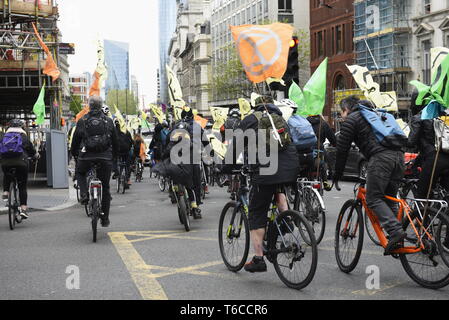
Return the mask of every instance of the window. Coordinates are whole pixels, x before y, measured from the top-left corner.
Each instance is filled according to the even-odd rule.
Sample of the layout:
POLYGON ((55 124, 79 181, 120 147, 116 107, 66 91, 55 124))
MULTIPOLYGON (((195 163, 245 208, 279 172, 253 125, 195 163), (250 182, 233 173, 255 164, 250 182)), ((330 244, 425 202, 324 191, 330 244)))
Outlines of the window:
POLYGON ((431 42, 430 40, 426 40, 422 42, 423 60, 423 82, 426 84, 430 85, 431 79, 431 56, 430 52, 431 48, 431 42))
POLYGON ((278 8, 280 12, 287 12, 291 13, 292 11, 292 0, 278 0, 278 8))
POLYGON ((324 49, 325 51, 324 42, 324 31, 319 31, 316 36, 317 38, 317 51, 318 57, 320 57, 324 56, 324 49))
POLYGON ((341 25, 335 27, 336 41, 336 54, 342 53, 344 50, 343 33, 342 29, 343 29, 341 25))
POLYGON ((427 14, 431 13, 431 0, 424 0, 424 14, 427 14))
POLYGON ((344 78, 341 74, 337 76, 335 81, 334 90, 345 90, 346 88, 344 78))

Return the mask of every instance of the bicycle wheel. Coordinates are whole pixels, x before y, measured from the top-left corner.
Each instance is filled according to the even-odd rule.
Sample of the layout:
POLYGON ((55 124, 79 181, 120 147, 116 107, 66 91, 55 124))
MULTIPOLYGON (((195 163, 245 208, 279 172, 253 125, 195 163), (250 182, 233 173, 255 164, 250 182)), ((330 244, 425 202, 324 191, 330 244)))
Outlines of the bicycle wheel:
POLYGON ((120 193, 121 187, 121 174, 119 174, 118 176, 117 174, 116 181, 116 189, 117 193, 120 193))
POLYGON ((364 220, 365 228, 367 232, 368 236, 373 243, 378 246, 381 246, 381 244, 379 240, 378 239, 377 235, 374 230, 373 226, 365 210, 363 208, 364 216, 364 220))
POLYGON ((180 220, 184 226, 186 231, 189 232, 190 230, 190 221, 188 209, 186 192, 185 190, 181 192, 178 192, 177 201, 178 199, 178 215, 180 220))
POLYGON ((16 221, 16 217, 18 213, 18 207, 17 194, 14 181, 10 185, 8 199, 8 214, 10 231, 15 229, 16 221))
POLYGON ((337 222, 335 236, 335 251, 337 263, 341 271, 349 274, 357 265, 362 251, 364 232, 363 215, 359 204, 354 200, 348 200, 343 206, 340 212, 337 222))
POLYGON ((97 242, 97 228, 99 216, 100 208, 97 199, 92 199, 91 206, 91 215, 92 219, 91 222, 93 237, 93 241, 94 243, 97 242))
POLYGON ((280 214, 277 218, 275 224, 271 224, 272 229, 275 226, 277 235, 275 244, 269 244, 269 249, 275 249, 276 254, 273 263, 277 274, 284 284, 291 288, 299 290, 308 286, 313 279, 317 268, 318 256, 317 244, 313 230, 306 219, 297 212, 288 210, 280 214), (307 242, 302 235, 301 229, 307 230, 307 242))
POLYGON ((248 218, 243 209, 242 206, 237 207, 237 202, 231 201, 226 204, 221 213, 219 221, 218 236, 220 252, 224 263, 230 271, 236 272, 242 269, 248 258, 250 243, 250 235, 248 218))
POLYGON ((123 168, 121 168, 120 175, 120 181, 121 179, 120 188, 120 193, 125 194, 127 179, 126 174, 126 170, 123 168))
MULTIPOLYGON (((325 211, 321 204, 320 197, 321 197, 317 191, 310 187, 305 187, 300 191, 296 201, 294 209, 297 211, 308 220, 311 227, 314 232, 317 244, 321 242, 324 236, 326 224, 326 220, 325 211)), ((305 241, 309 241, 307 236, 308 234, 306 229, 301 228, 300 230, 305 241)), ((311 241, 307 243, 311 246, 311 241)))
MULTIPOLYGON (((419 252, 412 254, 401 254, 399 255, 402 266, 411 279, 423 287, 431 289, 437 289, 445 287, 449 284, 449 270, 448 266, 449 258, 447 249, 444 243, 447 238, 449 219, 445 214, 441 214, 437 217, 429 210, 427 214, 428 216, 424 223, 428 234, 424 233, 422 237, 425 249, 419 252)), ((403 224, 408 236, 404 242, 404 246, 412 246, 419 245, 418 238, 409 220, 405 219, 403 224)), ((422 221, 420 217, 414 217, 413 222, 418 231, 420 230, 420 225, 417 220, 422 221)))
POLYGON ((166 182, 164 177, 159 176, 159 178, 158 182, 159 188, 161 192, 164 192, 166 188, 166 182))

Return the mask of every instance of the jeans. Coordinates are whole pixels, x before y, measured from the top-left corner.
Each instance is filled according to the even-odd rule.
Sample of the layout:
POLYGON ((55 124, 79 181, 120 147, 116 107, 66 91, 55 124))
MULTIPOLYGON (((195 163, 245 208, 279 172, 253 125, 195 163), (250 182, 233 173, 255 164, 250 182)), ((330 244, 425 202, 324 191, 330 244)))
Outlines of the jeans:
POLYGON ((79 159, 77 167, 77 179, 80 190, 80 194, 83 196, 88 194, 87 177, 88 171, 92 168, 94 163, 97 163, 99 166, 97 170, 97 177, 102 183, 102 210, 104 214, 104 218, 107 219, 109 216, 111 198, 110 189, 110 180, 112 168, 112 164, 111 161, 100 160, 96 161, 80 160, 79 159))
POLYGON ((375 154, 370 158, 367 171, 367 190, 366 199, 368 207, 375 213, 378 218, 381 225, 390 236, 402 230, 402 225, 397 218, 397 207, 396 203, 387 200, 385 196, 397 197, 399 186, 404 175, 405 166, 404 163, 404 153, 400 151, 392 151, 388 150, 375 154))

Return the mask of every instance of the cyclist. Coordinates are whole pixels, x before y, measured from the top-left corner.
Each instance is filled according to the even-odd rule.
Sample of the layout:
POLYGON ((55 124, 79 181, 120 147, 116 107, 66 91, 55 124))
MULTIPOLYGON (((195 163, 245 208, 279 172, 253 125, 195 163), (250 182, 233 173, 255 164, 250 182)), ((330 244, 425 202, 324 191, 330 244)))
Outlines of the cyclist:
MULTIPOLYGON (((295 182, 299 173, 299 158, 295 146, 291 144, 284 150, 279 149, 277 154, 278 166, 275 174, 269 175, 263 175, 259 172, 254 175, 252 180, 253 186, 249 198, 249 219, 250 235, 255 254, 251 261, 244 265, 244 269, 249 272, 264 272, 268 269, 264 260, 263 243, 267 221, 267 215, 274 195, 276 195, 276 201, 280 212, 287 211, 288 207, 285 194, 280 193, 280 186, 291 184, 295 182)), ((256 99, 255 113, 248 115, 242 120, 238 128, 244 132, 248 131, 252 131, 258 134, 259 122, 256 113, 268 110, 269 114, 282 117, 282 113, 278 107, 274 105, 272 97, 267 96, 263 96, 256 99)), ((245 142, 245 162, 247 162, 248 150, 247 142, 245 142)), ((257 164, 252 167, 256 172, 260 166, 257 164)), ((286 123, 286 129, 289 130, 286 123)), ((260 148, 257 144, 256 148, 260 148)))
POLYGON ((146 148, 144 140, 141 135, 140 135, 136 133, 134 134, 133 143, 133 152, 132 163, 135 163, 136 159, 139 159, 139 162, 143 164, 145 162, 146 156, 146 148))
POLYGON ((77 170, 77 179, 80 189, 80 203, 84 205, 88 203, 89 199, 87 180, 87 174, 94 164, 98 164, 97 176, 102 183, 103 190, 101 223, 103 227, 108 227, 110 223, 109 216, 111 196, 110 193, 110 181, 112 166, 112 159, 117 156, 118 147, 117 134, 112 119, 106 117, 102 111, 103 101, 100 97, 94 96, 89 99, 89 105, 90 109, 89 113, 79 120, 74 135, 72 143, 72 155, 78 159, 77 170))
POLYGON ((20 204, 19 213, 23 219, 29 219, 27 203, 27 195, 28 165, 28 158, 31 157, 35 159, 39 158, 39 156, 23 129, 24 122, 18 119, 10 120, 9 127, 6 132, 0 140, 0 162, 3 172, 3 200, 7 200, 9 196, 9 190, 11 182, 11 178, 9 174, 10 170, 15 169, 18 184, 20 204))
POLYGON ((331 146, 335 147, 337 142, 335 134, 327 122, 323 119, 321 115, 308 116, 307 120, 311 123, 314 130, 315 134, 318 139, 317 145, 315 148, 318 152, 322 154, 322 157, 318 156, 322 161, 318 164, 320 165, 319 170, 322 181, 323 179, 324 188, 327 192, 331 190, 331 185, 328 181, 327 170, 327 153, 324 146, 326 139, 330 141, 331 146))
POLYGON ((118 153, 116 161, 113 162, 113 168, 114 174, 112 178, 115 179, 118 177, 119 173, 118 162, 122 161, 126 164, 125 169, 127 182, 126 189, 131 185, 130 175, 131 177, 131 154, 134 142, 130 133, 127 129, 125 133, 121 130, 119 122, 117 118, 113 120, 115 124, 115 129, 118 141, 118 153))
POLYGON ((368 207, 377 215, 380 223, 389 236, 389 241, 385 251, 387 253, 397 244, 406 238, 406 234, 397 218, 395 213, 397 209, 394 203, 385 200, 385 195, 389 196, 396 197, 400 183, 403 177, 405 168, 404 163, 404 153, 401 149, 397 149, 380 144, 376 138, 370 125, 361 114, 360 104, 373 109, 372 103, 366 101, 362 101, 354 95, 341 101, 341 114, 344 121, 341 127, 340 134, 337 144, 337 152, 334 178, 334 182, 338 182, 342 176, 346 163, 349 151, 353 141, 357 145, 364 156, 369 162, 367 172, 367 193, 366 198, 368 207))

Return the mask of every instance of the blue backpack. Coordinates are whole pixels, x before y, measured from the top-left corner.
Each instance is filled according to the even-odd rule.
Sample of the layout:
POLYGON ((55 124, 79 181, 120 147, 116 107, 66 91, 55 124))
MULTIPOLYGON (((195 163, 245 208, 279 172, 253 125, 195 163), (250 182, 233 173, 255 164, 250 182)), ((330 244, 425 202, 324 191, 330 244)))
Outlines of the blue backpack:
POLYGON ((292 115, 288 121, 288 124, 293 142, 297 149, 301 150, 304 149, 309 149, 314 147, 317 142, 317 138, 310 122, 306 119, 298 115, 292 115))
POLYGON ((22 156, 23 152, 24 152, 23 147, 23 143, 21 133, 10 132, 5 134, 1 142, 0 143, 0 154, 2 158, 16 158, 22 156))
POLYGON ((395 149, 399 149, 406 145, 407 137, 399 126, 394 116, 382 109, 376 110, 360 105, 360 110, 362 115, 372 128, 377 141, 385 147, 395 149))

